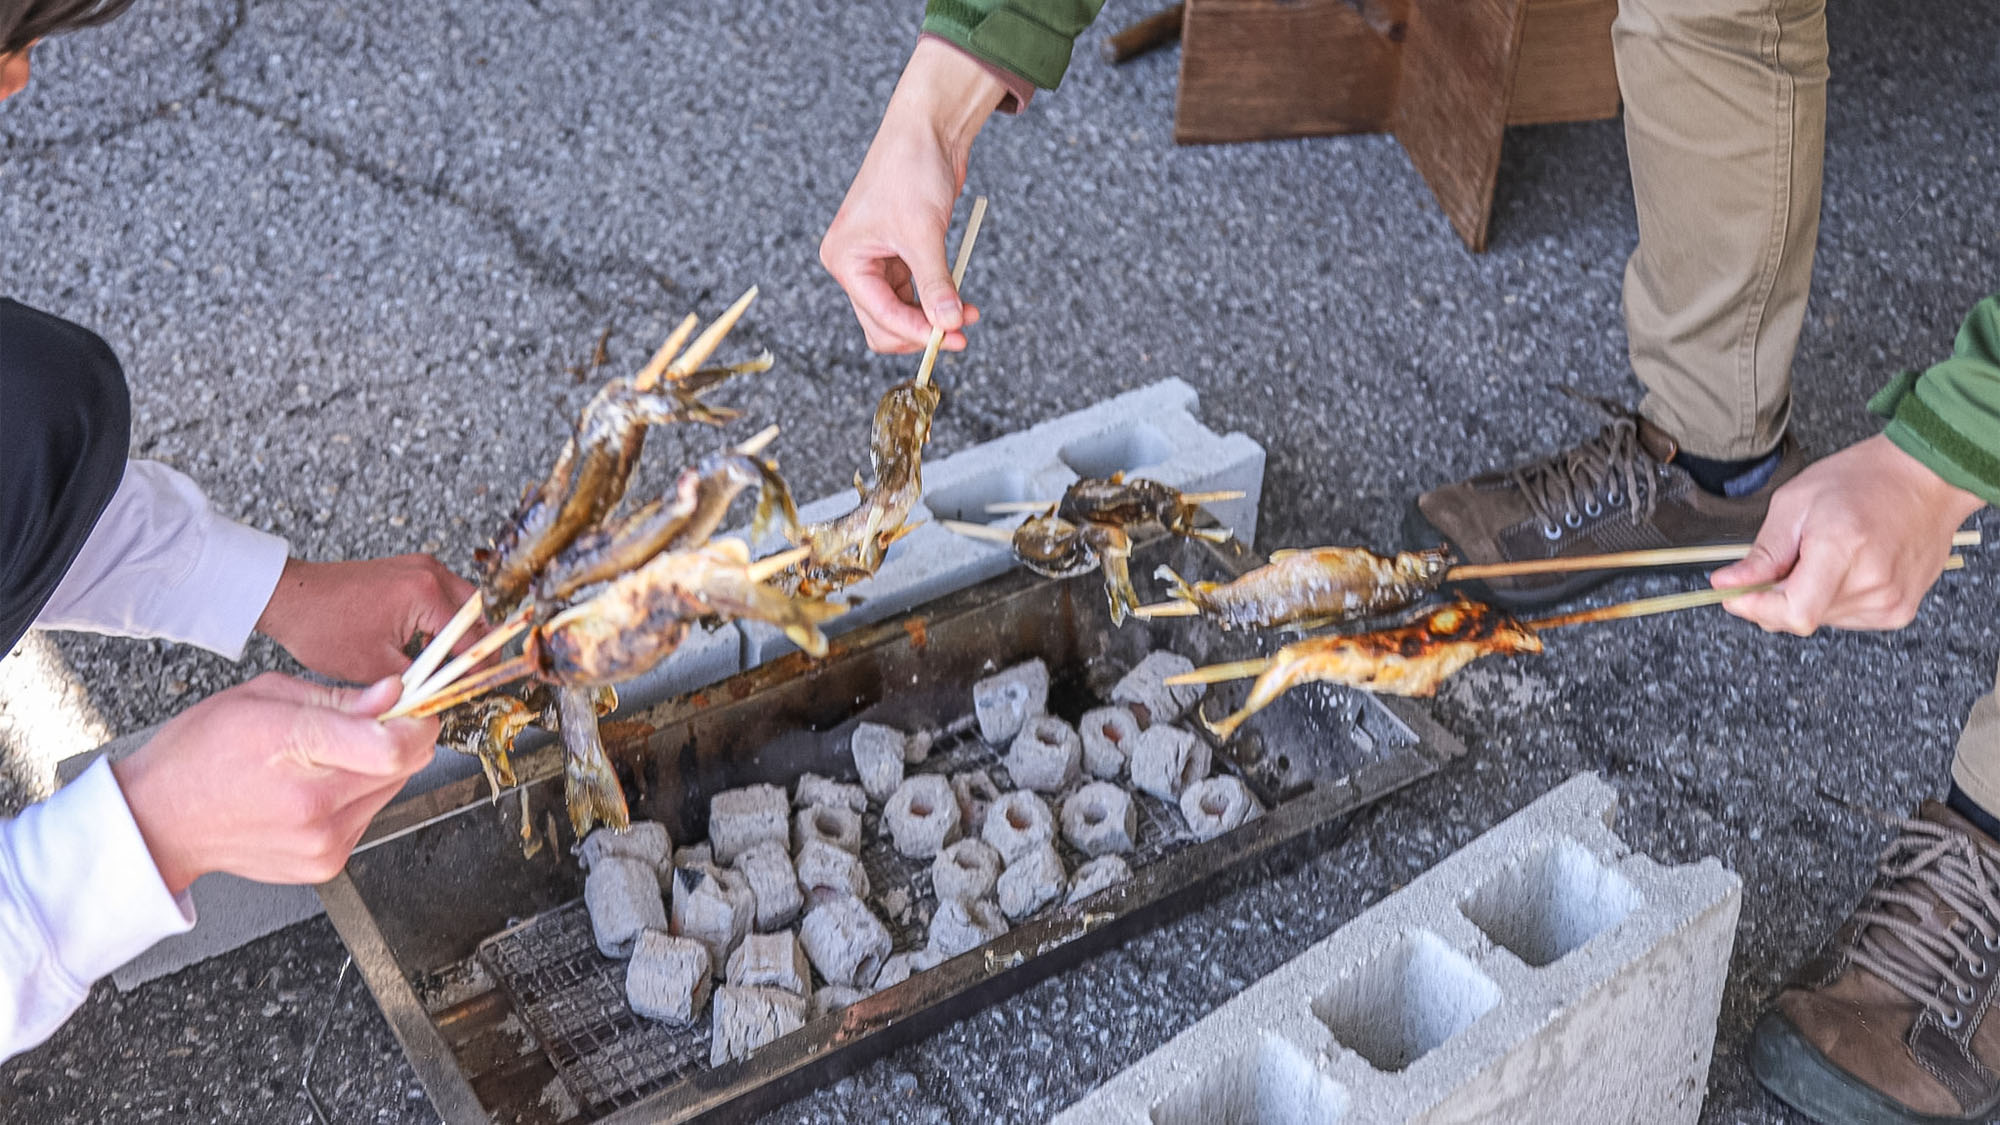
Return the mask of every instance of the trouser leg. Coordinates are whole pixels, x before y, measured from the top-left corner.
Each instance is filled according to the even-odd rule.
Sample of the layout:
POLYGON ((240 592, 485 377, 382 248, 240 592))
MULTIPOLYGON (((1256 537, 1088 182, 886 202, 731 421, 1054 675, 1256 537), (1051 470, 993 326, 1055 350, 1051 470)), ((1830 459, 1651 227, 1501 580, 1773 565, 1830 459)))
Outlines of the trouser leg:
POLYGON ((1973 707, 1962 730, 1951 767, 1952 781, 1982 809, 2000 816, 2000 684, 1983 697, 1973 707))
POLYGON ((1757 456, 1781 439, 1790 409, 1790 368, 1805 313, 1821 200, 1827 49, 1824 0, 1621 0, 1613 32, 1640 240, 1627 265, 1624 292, 1631 363, 1648 392, 1640 412, 1696 455, 1727 460, 1757 456))
POLYGON ((11 649, 38 614, 77 555, 121 481, 129 445, 130 413, 128 390, 117 358, 103 340, 80 326, 0 298, 0 656, 11 649))

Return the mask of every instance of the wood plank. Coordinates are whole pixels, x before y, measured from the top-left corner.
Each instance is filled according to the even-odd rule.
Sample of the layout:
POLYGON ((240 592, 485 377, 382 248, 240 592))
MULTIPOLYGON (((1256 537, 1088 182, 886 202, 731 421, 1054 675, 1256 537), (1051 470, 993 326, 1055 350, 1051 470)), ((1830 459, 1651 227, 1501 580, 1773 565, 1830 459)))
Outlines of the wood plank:
POLYGON ((1621 103, 1611 41, 1611 26, 1617 12, 1617 0, 1529 0, 1508 120, 1509 126, 1607 119, 1617 115, 1621 103))
POLYGON ((1387 131, 1394 108, 1399 66, 1402 0, 1369 0, 1361 5, 1344 0, 1188 0, 1185 10, 1175 132, 1177 144, 1222 143, 1317 135, 1387 131))
POLYGON ((1412 0, 1403 48, 1401 86, 1394 117, 1394 132, 1464 242, 1476 253, 1485 249, 1493 191, 1524 24, 1525 0, 1412 0))
POLYGON ((1184 23, 1185 3, 1175 3, 1124 28, 1106 39, 1100 50, 1101 57, 1110 64, 1119 65, 1179 41, 1184 23))

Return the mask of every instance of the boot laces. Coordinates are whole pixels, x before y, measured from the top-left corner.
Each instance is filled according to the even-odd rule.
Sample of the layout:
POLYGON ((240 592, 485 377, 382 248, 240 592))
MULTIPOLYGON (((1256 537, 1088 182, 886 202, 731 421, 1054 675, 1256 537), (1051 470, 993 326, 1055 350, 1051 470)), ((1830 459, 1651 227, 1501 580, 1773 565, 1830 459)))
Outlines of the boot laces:
POLYGON ((1977 993, 1974 982, 1988 977, 2000 953, 2000 854, 1960 831, 1924 820, 1901 820, 1898 835, 1877 861, 1882 878, 1866 895, 1853 916, 1859 924, 1848 951, 1849 961, 1875 974, 1916 1003, 1934 1012, 1946 1028, 1958 1028, 1977 993), (1937 918, 1940 904, 1957 916, 1947 925, 1937 918))
POLYGON ((1577 446, 1512 471, 1509 477, 1526 499, 1546 538, 1558 540, 1566 529, 1579 529, 1585 520, 1602 514, 1604 504, 1614 507, 1630 501, 1629 517, 1635 525, 1651 514, 1659 496, 1658 462, 1638 440, 1638 419, 1618 404, 1560 388, 1575 398, 1599 407, 1615 420, 1595 437, 1577 446))

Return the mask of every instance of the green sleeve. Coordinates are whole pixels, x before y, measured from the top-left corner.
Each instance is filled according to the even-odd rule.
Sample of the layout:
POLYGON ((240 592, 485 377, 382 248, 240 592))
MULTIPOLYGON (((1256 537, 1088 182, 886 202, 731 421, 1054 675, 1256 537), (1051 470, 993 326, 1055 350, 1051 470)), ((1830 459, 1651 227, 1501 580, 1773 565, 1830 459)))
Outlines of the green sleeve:
POLYGON ((1951 357, 1921 373, 1905 372, 1871 399, 1869 409, 1890 420, 1884 433, 1890 440, 1954 486, 1970 491, 1990 504, 2000 505, 2000 295, 1978 303, 1963 322, 1951 357))
POLYGON ((945 39, 978 58, 1020 76, 1042 89, 1057 88, 1068 66, 1074 40, 1096 17, 1104 0, 927 0, 923 31, 945 39))

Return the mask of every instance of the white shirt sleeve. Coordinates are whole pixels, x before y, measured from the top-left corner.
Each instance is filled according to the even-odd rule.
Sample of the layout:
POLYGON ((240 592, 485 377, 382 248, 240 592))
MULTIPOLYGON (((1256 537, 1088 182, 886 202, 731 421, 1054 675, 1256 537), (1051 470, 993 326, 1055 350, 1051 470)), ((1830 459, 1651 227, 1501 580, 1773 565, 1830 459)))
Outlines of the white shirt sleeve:
POLYGON ((285 540, 220 517, 190 478, 157 462, 130 460, 115 495, 35 623, 39 628, 161 638, 202 647, 236 660, 275 589, 289 552, 285 540))
POLYGON ((42 1043, 87 997, 92 983, 166 937, 189 931, 196 919, 190 898, 168 892, 106 759, 100 758, 73 782, 12 820, 0 820, 0 1061, 42 1043))

